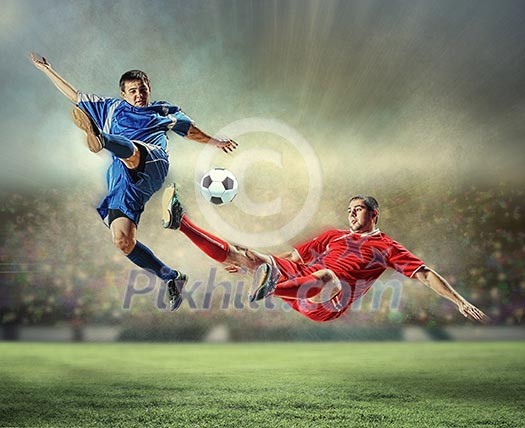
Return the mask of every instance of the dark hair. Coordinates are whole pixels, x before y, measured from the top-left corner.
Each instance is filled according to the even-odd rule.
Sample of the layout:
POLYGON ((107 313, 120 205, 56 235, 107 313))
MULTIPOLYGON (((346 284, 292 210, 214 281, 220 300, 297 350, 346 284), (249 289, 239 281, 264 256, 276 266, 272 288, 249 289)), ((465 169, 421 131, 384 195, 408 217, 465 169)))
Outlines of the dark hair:
MULTIPOLYGON (((354 200, 362 200, 364 204, 369 211, 373 211, 376 210, 379 214, 379 204, 377 200, 372 196, 366 195, 355 195, 350 198, 349 203, 354 200)), ((376 219, 376 223, 377 223, 379 215, 378 215, 376 219)))
POLYGON ((148 87, 150 87, 150 83, 149 78, 146 73, 140 70, 131 70, 126 72, 121 76, 119 84, 120 86, 121 91, 124 91, 125 87, 125 82, 130 81, 140 80, 144 82, 148 87))

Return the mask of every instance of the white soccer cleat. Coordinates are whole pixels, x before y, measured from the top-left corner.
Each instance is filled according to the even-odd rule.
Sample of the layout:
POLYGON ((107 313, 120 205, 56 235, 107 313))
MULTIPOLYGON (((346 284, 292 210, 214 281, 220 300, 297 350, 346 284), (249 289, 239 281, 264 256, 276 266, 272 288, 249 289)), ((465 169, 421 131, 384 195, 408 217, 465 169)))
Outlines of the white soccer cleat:
POLYGON ((162 198, 162 219, 163 227, 176 230, 180 228, 180 224, 185 210, 178 199, 176 184, 174 183, 165 189, 162 198))

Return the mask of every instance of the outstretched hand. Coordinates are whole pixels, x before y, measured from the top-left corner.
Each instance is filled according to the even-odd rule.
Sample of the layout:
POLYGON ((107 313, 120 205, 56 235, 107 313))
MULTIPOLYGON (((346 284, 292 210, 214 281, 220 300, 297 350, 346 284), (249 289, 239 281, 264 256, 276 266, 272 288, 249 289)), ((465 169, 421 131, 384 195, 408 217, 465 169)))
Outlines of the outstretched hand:
POLYGON ((37 53, 31 52, 30 54, 30 58, 33 64, 37 69, 42 70, 51 68, 51 64, 46 60, 46 58, 39 55, 37 53))
POLYGON ((243 274, 247 273, 247 269, 237 265, 229 264, 231 265, 226 265, 224 268, 226 271, 233 274, 234 273, 239 273, 243 274))
POLYGON ((488 323, 491 319, 479 309, 467 301, 462 299, 458 304, 458 311, 466 317, 482 323, 488 323))
POLYGON ((223 139, 214 139, 214 146, 222 150, 226 153, 230 153, 238 147, 238 143, 233 140, 227 138, 223 139))

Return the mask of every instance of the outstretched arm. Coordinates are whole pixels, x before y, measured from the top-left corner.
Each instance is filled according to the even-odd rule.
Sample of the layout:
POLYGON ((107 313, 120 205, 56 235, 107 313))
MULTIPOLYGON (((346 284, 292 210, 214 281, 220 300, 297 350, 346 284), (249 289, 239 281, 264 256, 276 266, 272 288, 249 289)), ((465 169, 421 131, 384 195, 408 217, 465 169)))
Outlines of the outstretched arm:
POLYGON ((72 102, 76 104, 77 102, 77 90, 70 84, 65 80, 54 70, 49 62, 44 58, 35 53, 31 53, 31 60, 34 66, 41 71, 50 79, 60 92, 61 92, 72 102))
POLYGON ((461 313, 466 317, 481 322, 488 322, 490 318, 480 310, 465 299, 442 277, 436 272, 428 268, 424 267, 417 271, 414 277, 421 282, 430 288, 439 295, 446 298, 456 304, 460 313, 461 313))
POLYGON ((190 140, 205 144, 210 144, 222 150, 226 153, 233 151, 238 145, 234 140, 228 139, 217 139, 207 134, 201 130, 192 123, 186 136, 190 140))

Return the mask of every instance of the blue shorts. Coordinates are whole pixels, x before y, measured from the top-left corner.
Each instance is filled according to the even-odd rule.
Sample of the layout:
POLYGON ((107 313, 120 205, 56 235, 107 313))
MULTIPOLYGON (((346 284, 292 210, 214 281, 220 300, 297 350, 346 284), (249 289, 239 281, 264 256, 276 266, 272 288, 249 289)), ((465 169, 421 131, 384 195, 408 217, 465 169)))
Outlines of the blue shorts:
MULTIPOLYGON (((119 210, 128 218, 138 225, 142 212, 144 211, 145 205, 153 195, 156 192, 161 188, 167 175, 169 166, 168 155, 164 149, 158 146, 136 141, 132 141, 135 145, 141 145, 147 154, 145 160, 144 171, 137 173, 138 179, 133 179, 128 169, 120 158, 114 157, 113 161, 107 171, 107 177, 108 193, 97 209, 104 222, 108 225, 108 214, 110 209, 119 210)), ((140 151, 144 154, 144 150, 140 151)))

